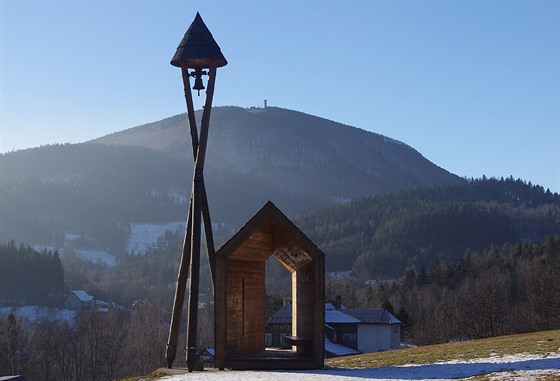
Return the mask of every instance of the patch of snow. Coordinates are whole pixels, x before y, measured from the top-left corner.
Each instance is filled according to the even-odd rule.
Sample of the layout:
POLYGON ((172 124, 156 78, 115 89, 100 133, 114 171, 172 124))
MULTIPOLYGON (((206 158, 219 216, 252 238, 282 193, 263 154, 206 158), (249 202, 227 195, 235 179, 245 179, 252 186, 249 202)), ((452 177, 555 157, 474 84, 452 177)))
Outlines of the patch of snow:
POLYGON ((188 197, 186 194, 180 193, 170 193, 169 196, 176 199, 176 202, 180 204, 187 204, 187 203, 189 200, 190 194, 188 197))
POLYGON ((77 312, 65 309, 52 308, 39 306, 25 306, 23 307, 6 307, 0 308, 0 316, 6 316, 12 313, 17 318, 22 318, 26 320, 33 321, 66 321, 70 323, 74 321, 77 312))
POLYGON ((325 310, 343 310, 348 308, 343 304, 341 304, 340 308, 338 308, 331 302, 326 302, 325 305, 325 310))
POLYGON ((41 245, 34 245, 32 246, 33 250, 34 250, 40 253, 44 251, 45 251, 53 253, 57 250, 53 246, 41 245))
POLYGON ((40 178, 41 184, 46 185, 68 185, 75 186, 79 183, 82 178, 82 174, 59 174, 59 175, 48 177, 44 177, 40 178))
POLYGON ((387 279, 385 280, 368 280, 364 282, 364 285, 369 285, 373 287, 376 287, 381 285, 385 285, 390 286, 397 282, 399 280, 397 279, 387 279))
POLYGON ((117 258, 111 254, 107 252, 103 251, 91 250, 75 250, 76 254, 77 254, 85 258, 94 263, 99 263, 111 268, 115 267, 117 263, 117 258))
POLYGON ((343 345, 331 342, 328 338, 325 337, 325 350, 335 355, 339 356, 352 355, 359 354, 360 352, 351 348, 344 346, 343 345))
POLYGON ((149 195, 156 198, 165 198, 175 202, 179 204, 186 204, 189 199, 187 198, 191 196, 187 194, 186 190, 182 190, 177 188, 170 188, 167 192, 163 192, 154 190, 148 192, 149 195))
POLYGON ((339 197, 335 196, 331 198, 335 204, 347 204, 351 202, 352 200, 351 198, 339 197))
POLYGON ((243 381, 257 381, 261 380, 278 381, 290 381, 294 380, 309 381, 325 381, 329 380, 342 381, 373 381, 389 380, 393 381, 416 380, 453 380, 484 375, 489 375, 492 380, 510 380, 535 379, 547 375, 551 377, 560 377, 560 351, 543 355, 523 354, 467 360, 457 360, 420 365, 391 366, 380 368, 344 369, 332 368, 320 370, 296 371, 212 371, 196 372, 180 375, 160 378, 160 380, 175 381, 215 381, 220 380, 243 381))
POLYGON ((325 278, 339 278, 341 279, 350 278, 352 273, 352 270, 346 270, 348 271, 330 272, 326 272, 325 276, 327 277, 325 278))
POLYGON ((543 355, 521 354, 498 357, 481 358, 470 360, 457 360, 420 365, 413 364, 401 366, 393 366, 377 368, 345 369, 332 368, 320 370, 298 371, 204 371, 160 378, 160 380, 173 381, 211 381, 227 379, 233 381, 257 381, 261 380, 278 381, 290 381, 294 380, 307 381, 325 381, 329 380, 342 381, 376 381, 389 380, 393 381, 448 380, 453 380, 485 375, 489 375, 492 380, 522 380, 537 379, 544 376, 554 377, 560 377, 560 351, 543 355))
POLYGON ((164 235, 167 230, 174 232, 184 232, 186 227, 186 221, 179 221, 177 222, 170 222, 159 224, 151 224, 147 223, 137 224, 131 224, 131 233, 125 250, 129 253, 133 253, 143 255, 151 248, 156 247, 158 240, 164 235))
POLYGON ((78 234, 72 234, 68 233, 64 235, 64 240, 67 242, 78 240, 80 237, 80 235, 78 234))

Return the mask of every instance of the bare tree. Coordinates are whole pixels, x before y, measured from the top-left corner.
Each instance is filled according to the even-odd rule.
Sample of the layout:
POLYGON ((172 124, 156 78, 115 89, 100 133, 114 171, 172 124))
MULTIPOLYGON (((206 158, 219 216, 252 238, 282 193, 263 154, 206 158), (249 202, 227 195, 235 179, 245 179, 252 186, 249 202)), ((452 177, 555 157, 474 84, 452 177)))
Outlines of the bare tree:
POLYGON ((93 381, 103 379, 111 379, 117 376, 118 371, 122 368, 120 353, 123 349, 126 332, 124 325, 124 321, 120 321, 120 310, 110 308, 108 312, 100 312, 94 311, 84 314, 79 315, 76 322, 76 330, 79 346, 77 349, 83 355, 85 370, 85 379, 93 381))
POLYGON ((496 268, 485 272, 475 279, 468 279, 464 282, 459 291, 460 295, 460 304, 462 320, 462 327, 464 327, 464 331, 469 333, 474 337, 482 337, 495 336, 508 333, 507 325, 508 307, 510 304, 510 299, 512 283, 511 275, 496 268))
POLYGON ((142 303, 134 307, 129 320, 129 332, 125 354, 129 374, 146 374, 155 369, 165 366, 165 343, 167 338, 168 328, 168 319, 162 303, 155 299, 150 301, 142 303))
POLYGON ((26 322, 20 318, 16 318, 13 314, 9 314, 6 319, 0 323, 0 372, 3 374, 21 374, 27 367, 32 359, 32 342, 35 331, 34 326, 26 322))
POLYGON ((121 375, 125 367, 125 362, 124 355, 126 343, 126 338, 128 330, 125 313, 116 308, 110 308, 108 312, 103 313, 99 316, 101 320, 102 329, 101 348, 101 374, 103 379, 111 380, 116 378, 121 375))

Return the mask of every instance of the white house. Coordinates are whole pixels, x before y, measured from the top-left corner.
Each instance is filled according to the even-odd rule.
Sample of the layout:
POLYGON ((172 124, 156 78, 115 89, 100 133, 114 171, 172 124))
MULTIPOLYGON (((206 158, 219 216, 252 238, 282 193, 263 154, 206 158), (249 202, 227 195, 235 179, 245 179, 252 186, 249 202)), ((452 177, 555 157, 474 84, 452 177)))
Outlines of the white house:
POLYGON ((366 353, 400 348, 400 328, 401 322, 393 315, 385 309, 377 308, 357 308, 355 309, 348 309, 342 310, 343 313, 356 318, 359 322, 356 326, 356 344, 355 348, 361 352, 366 353))
MULTIPOLYGON (((378 308, 346 308, 340 303, 325 303, 325 352, 328 357, 362 353, 367 353, 400 348, 400 321, 386 309, 378 308)), ((268 346, 283 347, 289 346, 283 341, 284 337, 291 334, 292 317, 290 304, 288 303, 267 320, 267 333, 266 342, 268 346)))

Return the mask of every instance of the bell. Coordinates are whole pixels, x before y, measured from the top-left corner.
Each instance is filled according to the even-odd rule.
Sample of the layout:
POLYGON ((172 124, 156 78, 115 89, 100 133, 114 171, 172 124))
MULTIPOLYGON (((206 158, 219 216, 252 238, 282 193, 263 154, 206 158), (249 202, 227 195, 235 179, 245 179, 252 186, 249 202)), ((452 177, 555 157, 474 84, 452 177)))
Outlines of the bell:
POLYGON ((194 84, 193 89, 198 91, 198 95, 200 95, 200 90, 204 90, 205 88, 203 84, 202 78, 201 76, 197 76, 196 78, 195 76, 195 80, 194 84))
POLYGON ((191 76, 195 77, 195 81, 194 84, 193 89, 198 91, 198 95, 200 95, 200 90, 204 90, 205 88, 203 84, 202 78, 202 74, 203 75, 207 74, 205 72, 198 68, 193 72, 192 71, 191 76))

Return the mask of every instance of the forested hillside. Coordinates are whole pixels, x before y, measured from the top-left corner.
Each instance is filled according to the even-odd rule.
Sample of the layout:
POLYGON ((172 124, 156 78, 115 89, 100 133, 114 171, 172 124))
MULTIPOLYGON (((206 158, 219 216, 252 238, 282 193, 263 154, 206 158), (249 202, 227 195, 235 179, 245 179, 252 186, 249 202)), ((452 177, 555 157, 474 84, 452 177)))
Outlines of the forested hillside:
POLYGON ((185 219, 185 189, 190 180, 185 176, 175 176, 186 169, 180 162, 160 152, 140 147, 120 147, 97 144, 66 144, 47 146, 35 149, 0 155, 0 163, 2 167, 1 198, 2 214, 0 218, 0 239, 14 240, 28 244, 45 244, 62 248, 65 234, 82 235, 82 248, 95 247, 107 249, 116 254, 122 253, 129 233, 129 222, 134 221, 164 221, 185 219))
POLYGON ((560 195, 512 178, 498 180, 485 178, 454 185, 444 185, 358 199, 346 204, 332 207, 313 214, 299 216, 294 220, 322 249, 327 255, 327 270, 332 271, 354 270, 354 274, 362 280, 398 277, 407 266, 429 266, 435 259, 456 263, 467 250, 482 250, 507 243, 541 242, 546 237, 560 232, 560 195))

